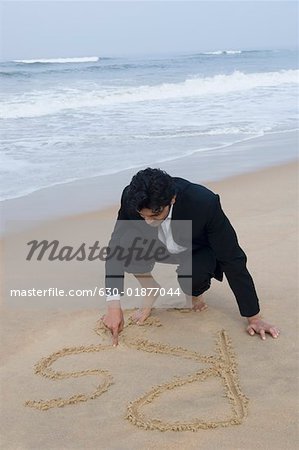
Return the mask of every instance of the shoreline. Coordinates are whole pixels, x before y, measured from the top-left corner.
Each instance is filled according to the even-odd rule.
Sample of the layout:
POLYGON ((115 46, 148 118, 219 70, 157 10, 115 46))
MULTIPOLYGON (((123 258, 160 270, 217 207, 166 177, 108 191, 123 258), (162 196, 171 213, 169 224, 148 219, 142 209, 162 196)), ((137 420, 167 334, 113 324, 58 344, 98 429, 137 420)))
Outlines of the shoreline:
MULTIPOLYGON (((280 170, 287 170, 298 166, 299 160, 293 160, 282 164, 264 167, 253 171, 237 174, 218 180, 203 182, 202 184, 209 189, 221 194, 222 189, 233 189, 233 186, 255 177, 265 176, 269 176, 273 173, 280 172, 280 170)), ((110 218, 111 214, 114 215, 114 220, 116 220, 118 210, 120 206, 120 196, 118 201, 111 205, 94 210, 85 212, 81 212, 61 217, 52 218, 45 221, 37 222, 36 228, 40 228, 44 226, 48 228, 51 224, 56 225, 65 221, 70 222, 73 220, 77 222, 86 217, 95 218, 100 216, 105 219, 110 218)), ((6 236, 0 236, 0 243, 6 236)))
MULTIPOLYGON (((299 133, 299 127, 294 129, 277 131, 271 132, 267 132, 259 135, 253 136, 239 140, 233 142, 214 147, 195 150, 182 156, 176 156, 178 157, 164 159, 155 163, 158 164, 170 163, 190 157, 195 155, 199 153, 205 153, 203 152, 211 153, 233 147, 249 141, 254 141, 261 138, 269 136, 280 135, 291 133, 299 133)), ((43 190, 51 189, 56 186, 81 182, 83 183, 94 178, 99 178, 105 176, 114 176, 122 173, 127 171, 134 170, 145 166, 141 164, 137 164, 139 165, 127 167, 123 169, 81 178, 76 178, 65 181, 56 182, 48 186, 41 187, 36 189, 25 192, 20 195, 3 199, 0 200, 0 206, 2 202, 9 202, 13 200, 18 200, 36 193, 43 190)), ((242 169, 240 174, 243 174, 242 169)), ((212 181, 210 180, 204 180, 207 181, 212 181)))
MULTIPOLYGON (((2 218, 0 232, 0 237, 10 232, 9 221, 19 231, 38 222, 84 213, 93 212, 111 207, 118 202, 122 190, 129 182, 138 169, 136 167, 112 174, 101 175, 47 187, 21 197, 5 200, 0 203, 2 218)), ((205 152, 196 151, 190 155, 159 163, 152 163, 152 167, 156 165, 165 170, 173 176, 178 176, 203 184, 224 180, 231 177, 253 172, 268 167, 280 165, 285 163, 294 162, 298 159, 298 143, 299 137, 298 129, 286 132, 279 132, 248 139, 225 146, 220 153, 219 148, 205 152), (280 148, 288 148, 288 156, 284 155, 280 148)), ((140 170, 146 166, 138 166, 140 170)))

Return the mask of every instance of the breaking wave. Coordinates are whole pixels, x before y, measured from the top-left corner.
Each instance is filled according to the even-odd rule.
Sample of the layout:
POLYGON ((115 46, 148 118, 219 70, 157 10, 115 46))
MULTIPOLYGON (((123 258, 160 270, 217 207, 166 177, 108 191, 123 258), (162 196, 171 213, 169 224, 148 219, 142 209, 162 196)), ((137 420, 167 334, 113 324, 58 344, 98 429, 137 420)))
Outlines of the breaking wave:
POLYGON ((51 63, 56 63, 54 64, 61 63, 78 63, 83 62, 81 63, 90 62, 95 62, 99 61, 100 58, 95 56, 96 57, 83 57, 63 58, 59 58, 39 59, 31 59, 19 60, 15 60, 12 62, 19 63, 27 64, 44 63, 48 64, 51 63))
POLYGON ((0 118, 15 118, 36 117, 59 113, 63 111, 72 110, 100 108, 102 106, 134 103, 139 102, 174 100, 179 101, 185 98, 195 98, 210 95, 224 95, 235 92, 241 92, 259 88, 274 88, 286 84, 299 84, 299 70, 284 70, 277 72, 245 73, 236 71, 229 75, 216 75, 212 77, 199 77, 191 78, 179 83, 165 83, 152 86, 145 85, 137 87, 119 87, 113 90, 102 88, 93 90, 65 89, 57 91, 35 91, 27 93, 22 96, 2 103, 0 118))

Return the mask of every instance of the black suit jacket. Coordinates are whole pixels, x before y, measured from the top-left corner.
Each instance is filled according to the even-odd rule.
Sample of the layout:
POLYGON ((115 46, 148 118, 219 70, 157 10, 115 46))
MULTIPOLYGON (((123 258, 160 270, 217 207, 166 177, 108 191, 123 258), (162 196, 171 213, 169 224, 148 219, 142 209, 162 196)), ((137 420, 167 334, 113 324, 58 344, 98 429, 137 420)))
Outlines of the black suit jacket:
MULTIPOLYGON (((176 189, 176 200, 173 206, 171 224, 172 233, 175 242, 180 245, 186 246, 186 239, 178 221, 183 220, 192 220, 192 250, 199 250, 204 247, 209 246, 216 256, 217 266, 215 277, 221 281, 224 273, 235 296, 241 315, 245 317, 253 316, 259 312, 259 302, 252 278, 246 266, 247 258, 244 252, 239 245, 236 233, 221 207, 219 195, 203 186, 179 177, 173 177, 176 189)), ((109 242, 108 247, 113 248, 119 241, 124 229, 121 221, 133 220, 145 222, 138 213, 131 213, 126 206, 126 199, 129 185, 122 191, 121 204, 116 223, 109 242)), ((116 286, 122 292, 124 271, 119 278, 111 276, 111 260, 107 259, 105 265, 106 273, 105 278, 106 288, 116 286)), ((157 228, 148 226, 153 230, 152 233, 157 234, 157 228)))

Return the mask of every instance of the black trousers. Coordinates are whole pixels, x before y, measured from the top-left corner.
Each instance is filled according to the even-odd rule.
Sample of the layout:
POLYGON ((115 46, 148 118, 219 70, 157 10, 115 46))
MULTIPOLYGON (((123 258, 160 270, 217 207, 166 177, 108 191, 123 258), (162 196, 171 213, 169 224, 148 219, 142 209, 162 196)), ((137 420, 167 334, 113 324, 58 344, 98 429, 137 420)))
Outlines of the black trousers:
MULTIPOLYGON (((198 296, 209 289, 211 284, 211 279, 215 276, 217 261, 214 252, 208 246, 195 250, 187 250, 177 254, 171 254, 160 240, 156 239, 154 247, 152 244, 152 257, 147 259, 141 259, 137 260, 133 258, 129 264, 124 264, 123 270, 128 273, 137 274, 135 275, 147 273, 152 271, 156 263, 169 264, 177 265, 176 271, 177 275, 177 280, 180 287, 185 294, 194 296, 198 296), (161 260, 154 251, 158 248, 163 248, 165 257, 161 260)), ((128 244, 127 236, 122 241, 123 246, 128 244)), ((146 250, 146 244, 143 244, 143 249, 146 250)))

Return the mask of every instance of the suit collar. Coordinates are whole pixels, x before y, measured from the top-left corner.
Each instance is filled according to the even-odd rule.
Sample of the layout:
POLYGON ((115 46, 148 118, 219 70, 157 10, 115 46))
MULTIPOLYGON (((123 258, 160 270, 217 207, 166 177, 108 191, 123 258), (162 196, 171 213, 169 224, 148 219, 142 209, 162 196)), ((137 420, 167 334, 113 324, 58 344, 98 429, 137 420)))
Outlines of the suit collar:
POLYGON ((183 198, 182 200, 183 194, 183 192, 189 187, 191 183, 187 180, 179 177, 173 177, 175 185, 175 189, 176 199, 175 203, 171 206, 173 206, 171 217, 171 218, 177 220, 182 219, 182 209, 184 209, 183 198))

